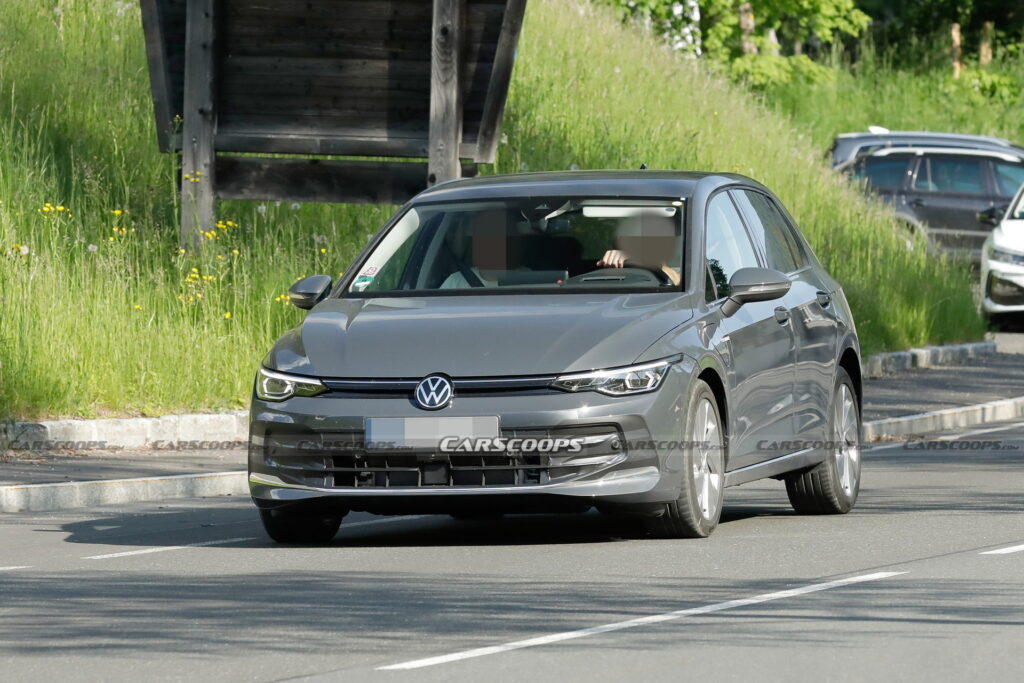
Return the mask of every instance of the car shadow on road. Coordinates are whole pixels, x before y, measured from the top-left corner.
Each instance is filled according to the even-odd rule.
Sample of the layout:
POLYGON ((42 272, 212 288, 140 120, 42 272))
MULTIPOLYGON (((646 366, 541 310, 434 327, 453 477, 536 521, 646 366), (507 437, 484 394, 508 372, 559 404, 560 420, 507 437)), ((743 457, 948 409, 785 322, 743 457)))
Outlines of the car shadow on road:
MULTIPOLYGON (((396 517, 348 515, 332 545, 354 547, 488 546, 591 544, 659 538, 656 526, 651 520, 638 517, 602 514, 592 510, 584 514, 548 514, 508 515, 497 519, 457 520, 444 515, 396 517)), ((265 536, 254 508, 244 503, 227 502, 193 509, 151 507, 126 513, 117 508, 90 518, 65 522, 57 528, 35 525, 39 533, 64 533, 67 543, 102 546, 163 547, 203 543, 221 538, 255 539, 230 543, 231 547, 275 546, 265 536)), ((733 503, 727 502, 721 517, 720 529, 755 518, 796 516, 788 506, 783 492, 781 501, 772 496, 746 495, 733 503)))

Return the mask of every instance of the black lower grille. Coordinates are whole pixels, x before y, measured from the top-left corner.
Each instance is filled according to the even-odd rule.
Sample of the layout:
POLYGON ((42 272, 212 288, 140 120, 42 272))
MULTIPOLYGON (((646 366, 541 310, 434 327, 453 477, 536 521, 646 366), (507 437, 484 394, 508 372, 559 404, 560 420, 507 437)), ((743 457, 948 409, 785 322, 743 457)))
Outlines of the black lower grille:
POLYGON ((514 487, 540 485, 573 479, 607 466, 620 454, 621 432, 614 426, 600 425, 568 429, 534 430, 508 430, 501 432, 506 438, 541 439, 576 437, 587 439, 579 453, 529 453, 504 452, 496 453, 451 453, 420 451, 396 451, 384 452, 365 449, 361 432, 310 434, 268 434, 264 443, 264 464, 300 484, 331 488, 514 487))
POLYGON ((328 471, 333 473, 334 487, 413 487, 436 486, 514 486, 547 483, 551 478, 551 465, 548 456, 473 454, 449 455, 417 454, 399 454, 375 455, 353 454, 331 457, 332 466, 328 471))

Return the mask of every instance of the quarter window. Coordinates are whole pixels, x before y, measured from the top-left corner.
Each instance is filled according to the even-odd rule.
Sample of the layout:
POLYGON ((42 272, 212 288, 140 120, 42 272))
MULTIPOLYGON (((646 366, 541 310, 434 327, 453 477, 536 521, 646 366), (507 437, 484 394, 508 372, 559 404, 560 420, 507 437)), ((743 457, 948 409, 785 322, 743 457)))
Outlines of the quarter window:
POLYGON ((981 159, 946 157, 925 157, 921 160, 915 183, 915 189, 920 191, 965 194, 984 194, 981 159))
POLYGON ((799 269, 805 265, 801 249, 792 231, 791 227, 772 200, 762 193, 748 190, 734 191, 734 197, 747 218, 748 224, 756 241, 760 243, 764 250, 768 266, 784 273, 789 273, 799 269))
POLYGON ((747 267, 758 267, 758 263, 755 251, 734 204, 727 192, 721 192, 712 198, 708 205, 706 221, 706 238, 705 249, 707 264, 720 297, 730 296, 729 280, 737 270, 747 267))

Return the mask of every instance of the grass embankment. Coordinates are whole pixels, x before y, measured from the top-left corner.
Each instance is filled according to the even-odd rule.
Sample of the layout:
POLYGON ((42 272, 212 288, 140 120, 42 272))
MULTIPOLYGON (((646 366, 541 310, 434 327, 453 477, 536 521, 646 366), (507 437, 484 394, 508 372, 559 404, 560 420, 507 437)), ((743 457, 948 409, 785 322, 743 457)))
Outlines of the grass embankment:
POLYGON ((1002 55, 984 70, 969 62, 959 80, 954 80, 947 55, 936 58, 922 53, 923 67, 913 70, 895 68, 889 59, 877 55, 866 41, 855 64, 839 51, 826 61, 831 78, 816 83, 794 82, 767 88, 764 94, 767 102, 789 117, 820 147, 827 148, 836 133, 867 130, 868 125, 878 125, 894 130, 931 130, 993 135, 1024 145, 1024 52, 1018 55, 1002 55))
MULTIPOLYGON (((0 52, 0 394, 0 412, 22 418, 61 415, 146 414, 244 407, 255 366, 276 336, 301 319, 301 313, 278 300, 295 278, 316 272, 337 274, 390 212, 389 207, 301 206, 227 202, 220 206, 224 221, 198 256, 177 251, 173 162, 156 152, 138 7, 125 2, 7 0, 0 8, 0 30, 17 48, 0 52)), ((501 148, 500 171, 632 167, 715 169, 749 174, 776 190, 798 219, 819 255, 848 289, 866 351, 975 338, 983 331, 969 293, 967 273, 907 249, 883 209, 869 206, 824 167, 820 152, 784 118, 757 106, 749 96, 704 72, 698 64, 677 59, 605 14, 573 0, 531 0, 504 127, 510 142, 501 148)))

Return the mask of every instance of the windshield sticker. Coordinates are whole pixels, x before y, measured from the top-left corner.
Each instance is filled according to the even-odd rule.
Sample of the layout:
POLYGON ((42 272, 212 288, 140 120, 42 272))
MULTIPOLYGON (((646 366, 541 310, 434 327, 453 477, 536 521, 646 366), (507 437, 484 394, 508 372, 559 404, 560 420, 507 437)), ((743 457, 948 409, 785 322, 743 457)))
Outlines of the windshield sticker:
POLYGON ((353 283, 352 288, 358 291, 363 291, 371 282, 372 284, 374 278, 371 276, 361 275, 357 277, 353 283))

